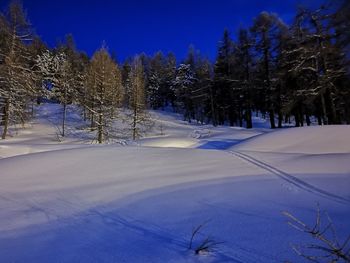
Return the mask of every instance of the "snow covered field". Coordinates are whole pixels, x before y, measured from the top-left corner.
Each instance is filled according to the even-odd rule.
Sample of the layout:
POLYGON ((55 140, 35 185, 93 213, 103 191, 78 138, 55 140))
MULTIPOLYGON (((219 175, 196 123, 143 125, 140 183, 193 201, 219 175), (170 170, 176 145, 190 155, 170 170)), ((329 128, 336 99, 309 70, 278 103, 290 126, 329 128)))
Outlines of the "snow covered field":
POLYGON ((91 144, 92 135, 77 126, 79 116, 69 115, 70 130, 66 139, 60 143, 57 139, 54 121, 48 117, 60 109, 55 105, 44 105, 38 109, 38 117, 25 130, 20 128, 16 136, 0 143, 0 262, 249 262, 305 262, 291 249, 291 244, 309 244, 313 239, 289 226, 282 212, 287 211, 308 223, 313 224, 318 203, 322 211, 327 211, 336 228, 339 240, 344 241, 350 233, 350 126, 333 126, 294 128, 272 131, 263 127, 250 130, 240 128, 220 127, 216 128, 206 125, 188 124, 175 114, 155 112, 155 128, 148 136, 131 145, 113 144, 101 146, 91 144), (219 243, 211 252, 198 255, 188 248, 193 228, 201 224, 205 225, 194 239, 194 247, 207 237, 219 243))

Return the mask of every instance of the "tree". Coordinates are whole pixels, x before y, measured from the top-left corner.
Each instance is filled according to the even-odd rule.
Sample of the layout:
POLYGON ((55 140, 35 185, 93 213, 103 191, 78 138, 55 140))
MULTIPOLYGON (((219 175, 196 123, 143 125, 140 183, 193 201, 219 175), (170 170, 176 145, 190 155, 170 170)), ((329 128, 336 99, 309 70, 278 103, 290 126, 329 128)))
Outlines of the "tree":
POLYGON ((252 119, 252 111, 254 100, 252 82, 253 67, 252 65, 253 61, 252 52, 252 40, 247 30, 242 28, 239 32, 238 40, 235 46, 235 50, 233 54, 234 57, 233 62, 233 70, 234 80, 232 84, 233 88, 233 98, 236 105, 239 121, 241 128, 243 125, 243 117, 246 121, 246 128, 253 128, 252 119))
POLYGON ((166 59, 164 71, 164 75, 163 86, 161 90, 161 95, 164 99, 164 107, 168 106, 170 103, 174 109, 175 103, 175 96, 174 91, 172 88, 172 84, 176 76, 176 64, 177 66, 176 58, 174 54, 170 52, 167 56, 166 59))
POLYGON ((86 54, 77 50, 74 39, 72 33, 65 36, 65 41, 59 44, 56 52, 65 54, 68 64, 69 62, 70 83, 73 88, 73 92, 71 98, 71 102, 75 102, 82 106, 83 110, 83 117, 85 121, 87 118, 87 110, 85 106, 86 102, 86 86, 84 83, 86 76, 87 67, 89 63, 89 59, 86 54))
POLYGON ((0 108, 2 111, 2 118, 1 123, 4 126, 2 134, 2 139, 6 138, 10 123, 24 123, 26 117, 26 110, 28 103, 36 91, 35 86, 34 75, 30 66, 31 57, 27 45, 31 40, 32 31, 24 13, 22 5, 17 2, 11 2, 5 14, 0 13, 0 33, 1 39, 0 43, 1 47, 0 54, 0 108))
POLYGON ((235 115, 233 102, 232 86, 231 84, 233 64, 233 54, 234 46, 227 29, 224 32, 223 38, 219 45, 218 53, 216 61, 214 67, 214 72, 213 93, 215 109, 215 121, 213 118, 214 125, 218 124, 222 126, 227 118, 228 118, 230 125, 233 125, 235 121, 235 115))
POLYGON ((197 122, 204 123, 205 117, 214 122, 215 118, 214 101, 212 87, 212 65, 210 61, 206 58, 202 58, 201 56, 198 56, 195 66, 195 72, 196 80, 194 84, 194 88, 193 88, 191 97, 194 105, 194 112, 197 122))
POLYGON ((263 103, 260 110, 269 112, 269 116, 271 128, 275 128, 275 111, 277 107, 276 102, 276 76, 275 78, 276 70, 276 63, 277 49, 280 43, 281 36, 287 29, 286 25, 278 18, 276 14, 262 12, 254 21, 251 31, 254 37, 256 54, 258 60, 256 85, 260 90, 260 95, 263 100, 263 103))
POLYGON ((87 78, 89 104, 88 109, 92 115, 92 123, 97 126, 97 140, 99 144, 109 138, 108 128, 110 130, 112 120, 116 117, 117 109, 121 104, 123 96, 121 81, 121 72, 115 63, 111 58, 105 47, 103 47, 95 52, 88 67, 87 78))
POLYGON ((162 53, 163 52, 157 52, 150 60, 148 79, 147 92, 148 103, 151 108, 156 109, 157 109, 164 106, 165 102, 165 98, 163 97, 163 93, 165 78, 165 59, 162 53))
POLYGON ((74 75, 72 71, 72 64, 69 62, 65 53, 57 53, 55 54, 48 50, 41 55, 37 56, 37 65, 40 69, 41 72, 44 77, 45 84, 47 88, 51 89, 51 96, 59 101, 63 105, 62 120, 62 127, 61 134, 64 138, 65 134, 65 129, 67 109, 67 105, 72 102, 74 95, 74 75))
POLYGON ((31 100, 31 114, 33 118, 34 116, 34 105, 36 104, 40 104, 42 98, 47 97, 47 90, 43 88, 42 84, 44 80, 42 75, 40 73, 40 69, 37 64, 37 60, 38 56, 40 56, 47 50, 47 46, 43 42, 38 36, 34 36, 32 41, 31 42, 28 46, 28 50, 30 54, 31 60, 30 58, 29 66, 34 76, 33 80, 33 84, 34 92, 30 95, 32 95, 31 100))
POLYGON ((339 88, 338 96, 340 100, 337 101, 338 112, 339 116, 342 120, 348 124, 350 124, 350 91, 348 87, 348 83, 350 82, 350 22, 350 2, 345 0, 340 0, 335 13, 333 14, 331 24, 334 28, 335 32, 335 45, 339 51, 338 55, 344 53, 343 61, 343 65, 345 72, 342 77, 338 79, 337 83, 339 88))
POLYGON ((181 109, 183 110, 184 120, 190 122, 194 117, 194 107, 193 103, 192 94, 194 87, 196 79, 194 75, 195 74, 192 70, 190 64, 180 64, 176 72, 176 77, 172 84, 176 100, 175 101, 177 110, 181 109))
MULTIPOLYGON (((296 87, 294 96, 298 99, 290 101, 292 111, 294 111, 297 126, 303 125, 303 115, 306 114, 307 124, 309 125, 309 116, 312 109, 318 120, 319 124, 333 124, 340 123, 340 115, 346 116, 346 106, 345 94, 348 92, 343 88, 346 81, 345 58, 340 46, 335 44, 332 26, 329 20, 329 15, 324 8, 315 11, 311 11, 306 9, 300 9, 296 17, 296 21, 291 28, 292 37, 289 41, 289 46, 284 50, 285 64, 289 75, 289 82, 294 81, 296 87)), ((292 86, 288 91, 293 91, 292 86)))
POLYGON ((136 56, 133 61, 130 73, 131 88, 129 106, 131 110, 131 115, 130 113, 131 121, 131 128, 133 141, 137 139, 136 138, 140 137, 143 131, 143 128, 148 128, 151 124, 150 118, 145 110, 146 110, 146 105, 145 82, 145 74, 144 69, 141 58, 138 56, 136 56))

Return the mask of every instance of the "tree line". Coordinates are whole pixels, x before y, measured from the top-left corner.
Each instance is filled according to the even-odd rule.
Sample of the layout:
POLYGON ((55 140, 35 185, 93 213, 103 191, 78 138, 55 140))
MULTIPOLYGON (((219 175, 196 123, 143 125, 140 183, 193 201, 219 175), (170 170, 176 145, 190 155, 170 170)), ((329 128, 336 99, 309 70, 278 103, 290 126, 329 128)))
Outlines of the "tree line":
POLYGON ((299 8, 291 25, 287 25, 274 13, 263 12, 253 19, 251 27, 239 29, 236 37, 232 38, 226 29, 219 44, 216 60, 212 62, 191 45, 184 61, 178 61, 173 53, 165 54, 159 51, 151 57, 142 53, 119 64, 104 45, 89 58, 84 52, 77 50, 72 35, 67 35, 64 41, 50 49, 34 32, 20 3, 12 2, 7 9, 0 13, 0 126, 2 126, 2 139, 6 138, 9 125, 26 122, 33 113, 34 105, 44 98, 53 99, 62 104, 62 136, 65 136, 65 122, 67 105, 74 104, 81 108, 84 120, 89 121, 91 128, 97 130, 98 142, 103 142, 112 130, 112 121, 118 117, 121 109, 128 109, 129 115, 128 121, 133 139, 140 136, 142 127, 149 119, 146 109, 169 109, 181 113, 185 121, 252 128, 254 114, 260 114, 269 120, 271 128, 282 127, 285 122, 294 122, 296 126, 310 125, 314 121, 320 125, 350 123, 350 110, 349 67, 350 5, 348 0, 314 10, 299 8))

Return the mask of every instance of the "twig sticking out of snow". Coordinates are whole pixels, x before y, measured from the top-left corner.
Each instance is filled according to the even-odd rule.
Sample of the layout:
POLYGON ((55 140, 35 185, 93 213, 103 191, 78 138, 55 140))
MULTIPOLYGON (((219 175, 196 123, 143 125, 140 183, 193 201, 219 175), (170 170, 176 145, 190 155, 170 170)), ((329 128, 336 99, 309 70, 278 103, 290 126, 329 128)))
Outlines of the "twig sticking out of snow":
POLYGON ((191 250, 192 248, 197 255, 202 253, 211 251, 212 250, 218 245, 224 243, 222 242, 218 242, 214 240, 209 236, 205 237, 202 241, 197 244, 199 245, 193 246, 195 238, 200 234, 201 228, 202 230, 206 223, 203 223, 193 228, 191 236, 189 243, 189 247, 187 247, 191 250))
POLYGON ((292 249, 300 256, 312 262, 350 262, 350 234, 347 238, 343 243, 340 243, 336 233, 334 225, 327 212, 321 212, 319 206, 317 208, 315 223, 311 226, 307 224, 295 216, 290 213, 285 211, 281 214, 285 215, 289 219, 288 224, 294 228, 309 235, 314 239, 316 243, 305 245, 298 246, 292 245, 292 249), (315 251, 312 255, 306 254, 303 250, 315 251), (325 216, 327 220, 326 224, 322 224, 323 220, 321 219, 325 216))

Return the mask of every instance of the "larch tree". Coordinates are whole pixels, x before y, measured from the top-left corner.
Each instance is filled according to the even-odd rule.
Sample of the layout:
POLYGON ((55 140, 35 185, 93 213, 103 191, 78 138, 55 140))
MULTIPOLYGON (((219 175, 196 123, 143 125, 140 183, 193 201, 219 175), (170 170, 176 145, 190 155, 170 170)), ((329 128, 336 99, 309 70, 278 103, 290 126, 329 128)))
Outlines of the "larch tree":
POLYGON ((69 64, 70 65, 71 85, 74 91, 71 97, 71 102, 79 104, 82 108, 84 121, 87 119, 87 110, 85 106, 86 98, 86 91, 87 93, 86 87, 84 83, 86 75, 87 67, 89 60, 88 56, 84 53, 77 50, 73 36, 71 34, 67 34, 64 42, 60 44, 57 50, 60 53, 64 53, 69 64))
POLYGON ((198 55, 195 65, 195 73, 196 79, 192 93, 192 99, 194 106, 194 110, 195 118, 197 122, 204 123, 207 116, 209 120, 210 119, 214 122, 215 118, 214 114, 214 104, 212 86, 212 65, 209 60, 209 59, 202 57, 198 55))
POLYGON ((72 71, 72 65, 68 59, 66 54, 62 52, 55 53, 48 50, 42 54, 38 56, 36 61, 44 80, 44 86, 50 90, 50 96, 58 101, 62 104, 63 108, 62 115, 61 136, 64 137, 65 135, 66 125, 67 105, 71 103, 75 94, 74 77, 75 77, 72 71))
POLYGON ((223 37, 219 44, 218 52, 214 67, 213 94, 214 98, 215 112, 216 117, 215 119, 218 125, 223 125, 228 118, 229 124, 233 126, 236 118, 234 108, 232 91, 233 93, 231 78, 232 80, 233 60, 233 54, 234 46, 233 42, 230 37, 229 31, 225 29, 223 37))
POLYGON ((32 58, 28 46, 32 39, 32 30, 24 11, 22 5, 16 2, 11 2, 6 13, 0 15, 0 34, 1 38, 0 63, 0 96, 2 113, 1 122, 3 126, 2 139, 6 138, 10 123, 24 123, 27 117, 27 107, 34 93, 36 93, 35 84, 35 76, 32 71, 31 64, 32 58))
POLYGON ((271 128, 275 128, 275 112, 277 107, 276 102, 276 60, 277 54, 276 50, 279 45, 280 36, 287 28, 277 15, 272 13, 262 12, 259 16, 255 18, 253 26, 251 28, 252 35, 254 36, 256 55, 258 62, 258 71, 256 81, 256 86, 261 90, 261 97, 264 101, 264 105, 262 105, 262 110, 269 113, 270 124, 271 128))
POLYGON ((112 121, 117 117, 117 111, 121 104, 123 96, 121 80, 121 73, 118 67, 111 58, 106 48, 104 47, 94 53, 88 68, 87 77, 88 95, 90 102, 89 106, 87 106, 92 115, 92 121, 97 128, 97 139, 98 143, 102 143, 110 138, 109 130, 112 128, 112 121))
POLYGON ((129 107, 131 111, 129 116, 132 135, 132 139, 135 140, 141 136, 145 131, 147 129, 151 127, 152 125, 151 119, 146 110, 146 103, 145 80, 145 74, 143 64, 141 58, 138 56, 136 56, 133 61, 131 66, 130 77, 129 75, 131 87, 129 97, 129 107))
POLYGON ((252 40, 249 34, 248 30, 241 28, 239 32, 238 40, 235 46, 234 59, 234 66, 233 70, 234 74, 234 79, 233 86, 236 93, 236 103, 238 103, 239 118, 240 126, 242 126, 243 118, 245 119, 246 123, 246 128, 253 128, 252 117, 252 111, 255 99, 254 96, 254 92, 252 82, 253 75, 253 71, 252 40))

